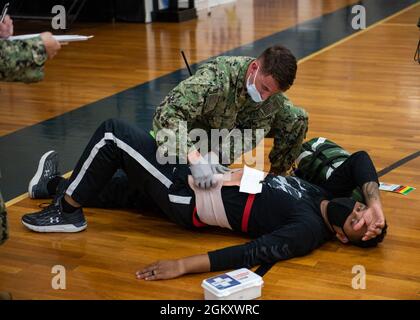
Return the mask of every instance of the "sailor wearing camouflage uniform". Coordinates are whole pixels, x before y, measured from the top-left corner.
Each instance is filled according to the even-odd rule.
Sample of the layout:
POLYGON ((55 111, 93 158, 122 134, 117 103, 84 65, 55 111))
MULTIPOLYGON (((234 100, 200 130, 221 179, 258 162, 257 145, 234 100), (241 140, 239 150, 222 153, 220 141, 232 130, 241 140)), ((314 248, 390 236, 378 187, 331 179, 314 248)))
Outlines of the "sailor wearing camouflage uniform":
MULTIPOLYGON (((41 36, 33 39, 22 41, 21 40, 15 41, 0 40, 0 81, 11 81, 34 82, 42 80, 44 76, 43 68, 44 64, 48 57, 41 36)), ((0 191, 0 244, 4 242, 8 238, 7 217, 6 211, 3 199, 0 191)))
MULTIPOLYGON (((44 64, 48 58, 52 58, 60 48, 60 44, 52 38, 51 33, 44 33, 39 36, 32 39, 10 41, 4 40, 13 34, 13 23, 9 16, 6 16, 4 22, 0 24, 0 81, 18 81, 27 83, 41 81, 44 76, 44 64)), ((4 201, 0 191, 0 244, 4 243, 8 237, 7 215, 4 201)))
MULTIPOLYGON (((286 173, 297 157, 308 128, 308 116, 304 110, 293 105, 291 101, 283 94, 292 85, 295 78, 297 68, 296 59, 288 49, 280 46, 275 46, 265 50, 261 56, 256 59, 251 57, 239 57, 221 56, 200 66, 195 74, 182 82, 171 91, 157 109, 153 121, 153 128, 156 139, 162 153, 168 156, 190 155, 187 150, 194 150, 193 143, 188 137, 187 144, 183 145, 179 138, 180 122, 186 123, 188 132, 195 128, 202 128, 210 135, 210 129, 238 129, 242 131, 246 129, 253 129, 252 141, 243 141, 243 152, 253 149, 263 137, 255 134, 255 129, 264 129, 264 135, 274 137, 274 145, 269 155, 271 166, 271 171, 277 173, 286 173), (177 142, 176 149, 165 148, 163 141, 158 139, 158 133, 162 128, 166 132, 171 131, 177 142), (167 154, 176 151, 175 155, 167 154)), ((195 173, 194 165, 191 161, 191 172, 197 185, 201 187, 208 188, 213 184, 211 171, 216 174, 221 166, 211 168, 204 172, 195 173)), ((235 153, 232 142, 230 153, 227 157, 231 164, 240 154, 235 153)), ((225 159, 227 155, 218 153, 225 159)), ((202 167, 204 162, 197 161, 202 167)))
MULTIPOLYGON (((41 81, 44 77, 44 65, 47 60, 53 58, 57 53, 61 46, 53 37, 51 33, 45 32, 39 36, 28 40, 18 40, 10 41, 5 39, 13 35, 13 20, 6 16, 4 22, 0 24, 0 81, 16 81, 28 83, 41 81)), ((8 233, 7 214, 4 201, 0 190, 0 245, 6 241, 8 237, 8 233)), ((8 300, 12 298, 10 293, 6 292, 0 292, 0 300, 8 300)))

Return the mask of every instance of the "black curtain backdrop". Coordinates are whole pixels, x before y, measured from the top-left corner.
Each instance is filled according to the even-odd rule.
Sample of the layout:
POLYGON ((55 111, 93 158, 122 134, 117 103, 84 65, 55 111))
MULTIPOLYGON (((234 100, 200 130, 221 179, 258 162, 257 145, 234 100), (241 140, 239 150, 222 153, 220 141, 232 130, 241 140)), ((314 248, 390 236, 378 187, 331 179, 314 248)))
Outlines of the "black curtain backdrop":
MULTIPOLYGON (((144 22, 145 17, 144 6, 144 0, 87 0, 79 16, 78 21, 105 22, 109 22, 116 18, 117 21, 138 22, 144 22)), ((52 17, 51 10, 54 5, 64 5, 67 11, 71 8, 71 4, 75 1, 71 0, 0 0, 0 8, 3 8, 5 3, 10 2, 9 13, 13 15, 50 16, 52 17)))

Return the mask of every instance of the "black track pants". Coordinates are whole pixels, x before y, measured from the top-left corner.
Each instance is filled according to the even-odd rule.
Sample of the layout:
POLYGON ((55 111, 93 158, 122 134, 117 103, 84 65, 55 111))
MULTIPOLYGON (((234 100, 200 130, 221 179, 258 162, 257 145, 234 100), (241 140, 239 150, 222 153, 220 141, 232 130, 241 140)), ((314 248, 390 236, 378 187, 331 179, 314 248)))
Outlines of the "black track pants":
POLYGON ((83 206, 93 206, 98 203, 102 208, 106 205, 110 207, 141 207, 141 201, 153 201, 170 219, 179 224, 186 226, 192 226, 192 212, 194 204, 190 190, 183 190, 183 195, 175 194, 171 194, 174 185, 173 181, 176 177, 180 167, 184 169, 185 165, 168 164, 162 165, 158 163, 156 155, 157 146, 155 140, 145 131, 119 120, 111 119, 101 124, 92 137, 77 164, 69 180, 66 193, 83 206))

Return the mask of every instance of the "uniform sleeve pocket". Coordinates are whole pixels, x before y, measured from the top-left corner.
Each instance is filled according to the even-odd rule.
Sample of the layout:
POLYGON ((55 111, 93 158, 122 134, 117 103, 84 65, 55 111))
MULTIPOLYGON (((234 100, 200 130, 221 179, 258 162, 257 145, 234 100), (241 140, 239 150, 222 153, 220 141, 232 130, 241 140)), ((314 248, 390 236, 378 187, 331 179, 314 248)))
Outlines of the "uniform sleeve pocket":
POLYGON ((216 93, 210 93, 205 100, 203 111, 204 114, 208 113, 214 110, 217 104, 219 99, 219 95, 216 93))

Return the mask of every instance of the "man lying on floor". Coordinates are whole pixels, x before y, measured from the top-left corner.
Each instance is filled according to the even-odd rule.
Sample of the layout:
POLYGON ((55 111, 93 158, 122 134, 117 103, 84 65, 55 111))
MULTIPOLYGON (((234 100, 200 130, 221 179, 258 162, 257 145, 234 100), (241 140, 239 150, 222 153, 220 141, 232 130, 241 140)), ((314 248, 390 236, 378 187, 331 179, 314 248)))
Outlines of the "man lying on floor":
POLYGON ((58 160, 57 153, 51 150, 41 158, 37 172, 29 185, 29 193, 32 198, 55 197, 53 203, 39 212, 22 216, 22 223, 29 229, 39 232, 79 232, 88 227, 81 207, 126 207, 141 206, 142 202, 153 202, 172 221, 185 227, 194 228, 212 225, 226 228, 245 233, 255 239, 245 244, 229 247, 182 259, 158 261, 137 272, 137 277, 148 280, 169 279, 189 273, 216 271, 254 266, 305 255, 335 236, 342 242, 364 247, 376 246, 385 236, 387 227, 383 216, 378 187, 378 178, 373 163, 366 152, 356 152, 338 168, 322 186, 316 186, 295 177, 285 177, 268 174, 263 181, 262 192, 255 195, 239 192, 240 171, 232 172, 229 180, 220 175, 217 184, 210 191, 195 187, 187 165, 160 165, 157 160, 157 147, 154 139, 145 131, 117 120, 107 120, 99 127, 88 144, 68 181, 57 175, 58 160), (349 197, 356 185, 362 188, 367 204, 356 202, 349 197))

